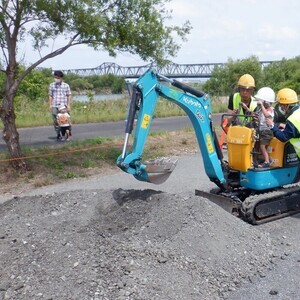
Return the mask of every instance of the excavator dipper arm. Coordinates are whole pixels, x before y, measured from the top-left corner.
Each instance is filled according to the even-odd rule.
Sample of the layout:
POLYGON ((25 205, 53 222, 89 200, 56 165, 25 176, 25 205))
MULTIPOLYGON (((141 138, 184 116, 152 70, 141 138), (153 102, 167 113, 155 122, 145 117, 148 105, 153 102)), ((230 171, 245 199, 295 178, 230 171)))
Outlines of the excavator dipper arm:
POLYGON ((133 87, 132 96, 129 108, 125 133, 125 141, 122 153, 117 161, 117 165, 124 171, 132 175, 139 180, 158 184, 164 182, 175 168, 176 162, 166 159, 153 160, 145 163, 141 162, 143 152, 158 99, 161 97, 178 105, 186 112, 193 126, 202 155, 205 170, 210 180, 221 186, 226 183, 222 168, 218 144, 215 140, 211 120, 211 103, 207 94, 196 90, 178 81, 169 79, 157 73, 150 69, 136 81, 133 87), (134 134, 134 139, 131 151, 128 151, 129 136, 133 131, 135 118, 137 119, 134 134), (173 87, 167 85, 169 82, 173 87))

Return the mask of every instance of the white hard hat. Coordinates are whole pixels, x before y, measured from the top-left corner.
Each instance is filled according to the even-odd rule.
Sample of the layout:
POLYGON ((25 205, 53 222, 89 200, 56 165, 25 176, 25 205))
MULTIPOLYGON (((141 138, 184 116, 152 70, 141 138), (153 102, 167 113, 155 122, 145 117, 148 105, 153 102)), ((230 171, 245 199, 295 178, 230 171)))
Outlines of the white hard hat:
POLYGON ((60 111, 64 109, 66 109, 66 105, 60 105, 58 108, 59 112, 60 111))
POLYGON ((272 103, 275 102, 275 92, 269 87, 264 87, 260 89, 259 89, 257 93, 254 97, 257 101, 264 101, 272 103))

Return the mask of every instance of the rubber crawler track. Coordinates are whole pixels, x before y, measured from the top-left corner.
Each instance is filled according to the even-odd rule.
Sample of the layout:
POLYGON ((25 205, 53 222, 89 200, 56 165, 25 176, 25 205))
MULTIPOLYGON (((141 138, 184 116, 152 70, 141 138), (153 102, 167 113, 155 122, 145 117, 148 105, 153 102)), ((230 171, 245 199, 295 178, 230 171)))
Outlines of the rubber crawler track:
POLYGON ((291 215, 295 214, 300 212, 300 186, 298 185, 294 186, 290 185, 279 190, 274 191, 257 195, 250 196, 243 201, 241 209, 242 216, 244 220, 252 224, 256 225, 264 223, 285 217, 291 215))

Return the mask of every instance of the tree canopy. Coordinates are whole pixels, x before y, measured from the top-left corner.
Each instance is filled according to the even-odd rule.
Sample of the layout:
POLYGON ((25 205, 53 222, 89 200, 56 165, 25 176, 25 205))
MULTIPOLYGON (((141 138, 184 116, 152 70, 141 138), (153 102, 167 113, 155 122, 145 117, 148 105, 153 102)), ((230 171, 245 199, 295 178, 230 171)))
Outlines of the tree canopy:
MULTIPOLYGON (((1 0, 0 5, 0 42, 2 52, 0 56, 0 69, 5 77, 4 84, 1 88, 2 104, 0 108, 0 116, 4 125, 3 136, 12 157, 20 159, 21 151, 19 143, 19 136, 15 125, 14 98, 23 79, 35 68, 46 60, 61 54, 71 47, 82 44, 88 45, 99 51, 106 51, 113 57, 119 52, 125 52, 139 55, 144 60, 150 60, 160 64, 164 63, 167 59, 175 55, 179 48, 178 42, 185 39, 191 28, 188 21, 181 26, 170 25, 171 12, 165 7, 169 0, 1 0), (21 61, 18 61, 18 52, 23 41, 31 41, 33 49, 39 53, 39 58, 24 69, 20 68, 21 61), (59 37, 64 37, 65 45, 55 48, 55 40, 59 37)), ((20 163, 25 166, 25 162, 20 163)))
POLYGON ((235 60, 229 59, 227 63, 222 67, 217 67, 213 70, 211 78, 204 83, 203 88, 204 90, 214 96, 225 96, 234 93, 239 77, 245 74, 249 74, 254 77, 256 84, 256 90, 264 86, 270 86, 276 93, 281 89, 286 87, 294 89, 299 96, 300 92, 300 57, 296 57, 292 59, 283 59, 280 61, 272 63, 262 68, 258 58, 254 56, 248 57, 250 58, 235 60))
POLYGON ((10 0, 0 3, 0 41, 3 49, 2 66, 10 63, 9 58, 15 55, 18 50, 17 43, 30 40, 33 48, 40 53, 41 57, 35 64, 39 64, 43 61, 62 53, 71 47, 81 44, 85 44, 97 50, 106 51, 113 57, 119 52, 138 54, 144 60, 152 60, 159 63, 163 62, 166 58, 174 56, 179 48, 175 36, 185 39, 191 28, 188 20, 182 27, 166 25, 171 16, 171 12, 166 9, 166 4, 170 0, 109 0, 105 1, 93 0, 10 0), (64 37, 66 42, 62 47, 53 50, 54 42, 59 37, 64 37), (42 57, 42 51, 46 48, 51 50, 42 57))

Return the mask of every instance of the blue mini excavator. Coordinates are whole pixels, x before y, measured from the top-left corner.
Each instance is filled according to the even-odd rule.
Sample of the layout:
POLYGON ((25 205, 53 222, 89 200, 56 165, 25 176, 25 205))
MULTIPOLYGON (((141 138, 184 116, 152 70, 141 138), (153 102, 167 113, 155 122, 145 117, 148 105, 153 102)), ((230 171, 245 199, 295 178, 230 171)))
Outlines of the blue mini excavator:
POLYGON ((300 212, 300 194, 299 177, 300 163, 292 145, 288 142, 283 143, 273 137, 268 149, 269 155, 272 160, 271 166, 267 168, 258 167, 256 163, 260 155, 257 150, 258 136, 259 132, 254 128, 240 125, 228 127, 227 136, 227 150, 220 148, 212 117, 211 101, 208 95, 176 80, 170 79, 157 73, 150 68, 133 84, 125 132, 125 140, 122 153, 117 160, 117 166, 139 180, 157 184, 164 182, 175 168, 176 162, 169 159, 155 159, 142 163, 142 156, 153 116, 159 97, 176 104, 183 109, 192 123, 202 156, 205 171, 209 179, 216 184, 216 188, 208 192, 196 190, 195 193, 216 203, 231 213, 252 224, 259 224, 280 218, 300 212), (134 138, 130 151, 128 151, 129 137, 133 132, 134 138), (227 155, 223 152, 227 151, 227 155))

